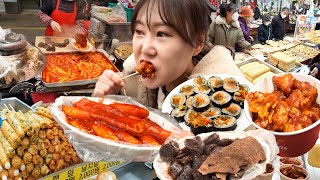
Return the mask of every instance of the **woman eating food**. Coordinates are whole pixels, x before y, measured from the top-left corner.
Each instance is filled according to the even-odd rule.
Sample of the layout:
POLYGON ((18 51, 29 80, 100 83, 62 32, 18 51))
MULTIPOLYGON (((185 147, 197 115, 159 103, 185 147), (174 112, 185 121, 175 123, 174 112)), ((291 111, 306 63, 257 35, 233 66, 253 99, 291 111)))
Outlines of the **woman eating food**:
POLYGON ((217 73, 224 73, 243 76, 233 61, 231 51, 223 46, 215 46, 206 54, 206 37, 210 22, 209 17, 210 13, 205 0, 140 0, 136 7, 131 23, 131 27, 133 34, 133 54, 123 64, 124 70, 122 75, 117 74, 112 71, 106 70, 99 78, 94 91, 93 96, 101 96, 118 93, 122 90, 125 90, 127 96, 133 97, 141 103, 147 106, 157 108, 161 108, 165 98, 175 87, 191 78, 201 75, 217 73), (123 78, 137 71, 140 75, 123 78))

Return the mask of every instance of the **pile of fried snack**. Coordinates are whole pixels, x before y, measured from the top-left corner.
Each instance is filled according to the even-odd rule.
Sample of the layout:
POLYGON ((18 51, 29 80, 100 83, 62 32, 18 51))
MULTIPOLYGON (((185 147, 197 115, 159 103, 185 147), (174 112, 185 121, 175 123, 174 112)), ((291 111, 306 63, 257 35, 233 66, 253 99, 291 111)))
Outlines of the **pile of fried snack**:
POLYGON ((290 132, 300 130, 309 126, 319 120, 320 116, 320 105, 316 101, 318 96, 317 89, 312 85, 308 82, 303 82, 299 81, 292 76, 292 74, 286 74, 280 77, 274 76, 272 79, 275 90, 271 93, 253 92, 248 93, 246 99, 248 102, 250 112, 252 112, 253 121, 258 125, 263 128, 279 132, 290 132))
POLYGON ((274 74, 275 73, 271 72, 270 68, 264 64, 263 64, 259 62, 252 62, 247 64, 246 64, 242 66, 239 68, 242 72, 246 78, 247 79, 255 84, 265 78, 270 77, 268 76, 273 76, 274 74))
POLYGON ((39 107, 36 113, 31 111, 25 113, 7 109, 2 110, 3 114, 2 116, 8 120, 3 121, 0 133, 0 158, 1 162, 0 171, 1 169, 0 176, 3 179, 37 179, 75 164, 82 162, 82 161, 77 155, 71 144, 67 140, 61 127, 53 120, 49 111, 47 108, 39 107))

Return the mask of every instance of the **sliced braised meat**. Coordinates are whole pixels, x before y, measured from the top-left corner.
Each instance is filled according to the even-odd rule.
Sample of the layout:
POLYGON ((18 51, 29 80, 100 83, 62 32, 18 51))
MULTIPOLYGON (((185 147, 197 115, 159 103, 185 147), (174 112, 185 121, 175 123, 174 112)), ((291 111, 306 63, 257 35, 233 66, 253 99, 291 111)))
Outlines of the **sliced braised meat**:
POLYGON ((178 146, 177 142, 171 141, 169 143, 164 145, 160 148, 159 153, 161 158, 168 162, 173 162, 178 154, 179 152, 179 144, 178 146))
POLYGON ((65 47, 69 44, 69 40, 68 39, 64 39, 64 42, 54 42, 51 38, 47 37, 45 37, 45 43, 58 47, 63 48, 61 47, 65 47))

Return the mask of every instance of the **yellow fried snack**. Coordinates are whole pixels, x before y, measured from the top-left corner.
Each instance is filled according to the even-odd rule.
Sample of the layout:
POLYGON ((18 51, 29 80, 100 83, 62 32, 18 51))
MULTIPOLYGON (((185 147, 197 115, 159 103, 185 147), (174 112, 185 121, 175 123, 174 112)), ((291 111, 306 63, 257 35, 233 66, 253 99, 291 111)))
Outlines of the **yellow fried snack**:
POLYGON ((49 109, 44 107, 38 107, 37 110, 37 114, 41 115, 42 116, 46 117, 53 120, 53 116, 52 118, 51 113, 49 109))

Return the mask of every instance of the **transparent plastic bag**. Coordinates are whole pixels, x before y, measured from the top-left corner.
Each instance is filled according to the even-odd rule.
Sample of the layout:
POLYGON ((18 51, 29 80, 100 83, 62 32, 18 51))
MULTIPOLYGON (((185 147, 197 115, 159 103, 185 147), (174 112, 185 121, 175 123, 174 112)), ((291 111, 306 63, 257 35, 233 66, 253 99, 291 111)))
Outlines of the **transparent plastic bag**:
MULTIPOLYGON (((119 141, 115 141, 88 134, 70 125, 66 122, 65 115, 61 109, 62 105, 69 105, 80 100, 85 97, 78 96, 60 96, 50 108, 51 113, 54 118, 64 130, 65 134, 76 150, 79 157, 85 161, 127 161, 152 162, 157 155, 160 148, 160 146, 145 145, 137 145, 119 141)), ((154 121, 164 129, 169 131, 173 134, 165 141, 176 140, 181 138, 194 135, 189 132, 182 130, 178 124, 169 114, 165 114, 158 110, 146 107, 137 102, 130 97, 124 96, 111 95, 104 98, 104 104, 109 104, 116 101, 119 102, 133 104, 148 109, 150 114, 148 118, 152 121, 154 121)), ((86 97, 90 100, 98 102, 102 98, 86 97)))

